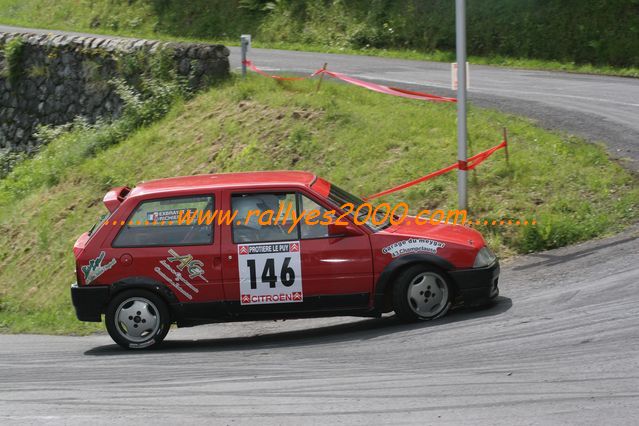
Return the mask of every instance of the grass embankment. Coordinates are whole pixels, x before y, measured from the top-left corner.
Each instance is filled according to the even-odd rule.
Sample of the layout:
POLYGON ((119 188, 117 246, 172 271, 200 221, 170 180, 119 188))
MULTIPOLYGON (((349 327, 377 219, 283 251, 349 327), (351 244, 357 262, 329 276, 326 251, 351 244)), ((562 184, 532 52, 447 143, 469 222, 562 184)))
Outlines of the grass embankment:
MULTIPOLYGON (((271 2, 273 7, 266 7, 267 1, 196 0, 188 2, 137 1, 133 2, 99 0, 88 2, 73 0, 0 0, 0 23, 20 26, 150 38, 208 42, 237 45, 241 33, 253 33, 256 47, 367 55, 447 62, 455 62, 454 3, 448 0, 434 0, 428 3, 412 0, 330 2, 271 2)), ((524 4, 503 0, 490 0, 468 4, 468 43, 471 63, 521 68, 639 77, 636 49, 639 34, 631 0, 622 0, 612 7, 602 1, 578 7, 555 0, 541 8, 535 3, 524 4)))
MULTIPOLYGON (((102 328, 97 324, 78 323, 69 302, 68 285, 74 281, 73 241, 106 211, 100 200, 112 185, 134 185, 141 180, 179 175, 267 169, 301 169, 313 171, 360 195, 370 194, 455 162, 455 105, 428 103, 385 96, 358 88, 325 82, 320 93, 315 93, 315 82, 278 83, 256 76, 245 81, 227 82, 187 102, 178 102, 163 120, 137 131, 118 144, 92 150, 98 130, 82 128, 54 139, 37 157, 24 162, 0 183, 0 330, 7 332, 87 333, 102 328)), ((603 148, 539 129, 525 120, 486 110, 470 108, 469 125, 473 153, 497 144, 503 125, 510 130, 510 165, 506 164, 503 151, 498 152, 470 175, 470 202, 473 218, 537 219, 538 226, 488 226, 481 229, 502 256, 566 244, 616 231, 637 218, 636 206, 639 201, 637 181, 615 163, 609 160, 603 148)), ((407 201, 413 209, 456 208, 456 173, 451 173, 388 197, 385 201, 407 201)))

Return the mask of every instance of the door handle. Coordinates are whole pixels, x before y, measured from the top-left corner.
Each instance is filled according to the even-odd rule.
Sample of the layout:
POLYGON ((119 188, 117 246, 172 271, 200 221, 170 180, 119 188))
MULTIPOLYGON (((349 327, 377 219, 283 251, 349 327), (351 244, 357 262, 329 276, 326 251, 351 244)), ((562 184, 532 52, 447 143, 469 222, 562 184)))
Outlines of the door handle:
POLYGON ((222 262, 221 261, 221 257, 214 257, 213 260, 213 265, 214 267, 218 267, 220 266, 222 262))

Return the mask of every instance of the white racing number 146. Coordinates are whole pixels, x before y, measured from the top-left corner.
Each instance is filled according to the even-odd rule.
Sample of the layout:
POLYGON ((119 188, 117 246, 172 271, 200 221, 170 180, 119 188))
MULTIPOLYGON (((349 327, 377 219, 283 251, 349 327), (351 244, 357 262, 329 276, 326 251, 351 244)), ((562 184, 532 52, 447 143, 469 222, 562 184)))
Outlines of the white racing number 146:
POLYGON ((253 244, 238 244, 238 257, 240 288, 240 300, 242 305, 248 305, 278 303, 294 303, 303 301, 302 278, 300 255, 300 245, 299 241, 253 244))

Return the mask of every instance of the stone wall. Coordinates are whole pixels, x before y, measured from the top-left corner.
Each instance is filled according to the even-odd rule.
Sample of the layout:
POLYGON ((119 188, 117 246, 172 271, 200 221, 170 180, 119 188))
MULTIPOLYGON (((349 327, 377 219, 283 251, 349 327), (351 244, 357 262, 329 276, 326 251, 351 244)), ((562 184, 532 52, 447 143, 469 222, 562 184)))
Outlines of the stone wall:
POLYGON ((79 115, 92 122, 99 118, 110 119, 117 117, 122 109, 122 102, 111 83, 113 78, 121 78, 129 82, 139 77, 132 66, 156 55, 163 55, 177 74, 185 79, 191 87, 196 89, 206 85, 212 80, 226 77, 229 73, 228 49, 221 45, 171 43, 137 39, 82 37, 71 35, 49 35, 22 33, 0 33, 0 150, 6 149, 28 151, 36 147, 38 143, 33 134, 39 124, 59 125, 70 122, 79 115), (7 47, 12 45, 11 39, 21 38, 20 53, 8 58, 7 47), (10 64, 10 60, 20 62, 10 64))

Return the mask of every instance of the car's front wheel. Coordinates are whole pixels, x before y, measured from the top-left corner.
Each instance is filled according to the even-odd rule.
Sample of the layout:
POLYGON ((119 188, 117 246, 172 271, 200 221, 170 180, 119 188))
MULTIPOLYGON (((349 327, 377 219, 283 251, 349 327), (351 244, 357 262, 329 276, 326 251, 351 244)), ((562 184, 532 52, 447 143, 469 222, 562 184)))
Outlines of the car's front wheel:
POLYGON ((105 315, 106 327, 112 339, 121 346, 128 349, 138 349, 155 347, 162 342, 169 330, 171 321, 169 311, 165 302, 158 296, 151 292, 143 290, 129 290, 115 296, 110 302, 105 315))
POLYGON ((443 272, 436 268, 423 265, 416 265, 406 269, 400 273, 396 282, 393 294, 394 311, 400 318, 406 321, 431 320, 443 316, 449 310, 453 298, 452 289, 443 272))

